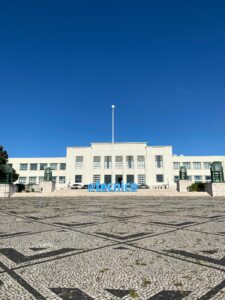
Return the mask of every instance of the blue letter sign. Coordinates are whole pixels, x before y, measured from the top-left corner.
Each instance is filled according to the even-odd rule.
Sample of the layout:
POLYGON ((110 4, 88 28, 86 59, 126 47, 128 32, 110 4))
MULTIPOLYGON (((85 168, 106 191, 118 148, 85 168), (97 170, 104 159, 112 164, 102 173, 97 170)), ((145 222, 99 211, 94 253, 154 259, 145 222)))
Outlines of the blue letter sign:
POLYGON ((88 191, 91 192, 97 191, 98 192, 111 192, 115 191, 124 192, 136 192, 138 188, 137 184, 135 183, 131 183, 123 184, 125 183, 119 184, 120 183, 112 184, 113 183, 105 184, 101 184, 97 182, 98 183, 93 184, 89 184, 88 187, 88 191))

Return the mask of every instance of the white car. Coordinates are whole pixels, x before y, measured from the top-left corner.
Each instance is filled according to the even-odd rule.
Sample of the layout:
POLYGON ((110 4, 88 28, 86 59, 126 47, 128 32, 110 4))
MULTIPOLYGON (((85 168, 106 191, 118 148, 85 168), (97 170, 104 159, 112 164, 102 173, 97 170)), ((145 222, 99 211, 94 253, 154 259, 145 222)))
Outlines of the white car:
POLYGON ((73 184, 71 187, 71 189, 81 189, 84 187, 80 184, 73 184))

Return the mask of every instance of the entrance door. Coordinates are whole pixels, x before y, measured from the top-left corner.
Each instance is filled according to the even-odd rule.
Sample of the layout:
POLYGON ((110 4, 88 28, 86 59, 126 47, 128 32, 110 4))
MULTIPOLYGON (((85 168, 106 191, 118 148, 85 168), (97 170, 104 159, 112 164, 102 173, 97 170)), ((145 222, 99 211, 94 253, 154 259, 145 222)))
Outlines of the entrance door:
POLYGON ((123 180, 123 175, 116 175, 115 178, 115 183, 121 184, 123 180))
POLYGON ((127 183, 131 183, 129 184, 134 183, 134 175, 127 175, 127 183))
POLYGON ((113 176, 110 175, 105 175, 104 178, 104 183, 107 184, 111 183, 112 181, 111 182, 112 178, 111 177, 113 176))

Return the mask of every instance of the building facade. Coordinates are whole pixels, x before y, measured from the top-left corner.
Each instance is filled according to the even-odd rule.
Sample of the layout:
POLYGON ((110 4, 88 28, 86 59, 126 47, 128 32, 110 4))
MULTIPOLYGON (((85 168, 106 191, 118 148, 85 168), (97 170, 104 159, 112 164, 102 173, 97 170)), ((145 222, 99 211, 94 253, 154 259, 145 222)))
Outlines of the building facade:
POLYGON ((122 181, 126 183, 134 182, 138 184, 145 183, 150 186, 155 186, 166 185, 170 187, 174 187, 179 176, 179 170, 181 166, 186 166, 188 177, 193 182, 206 182, 210 181, 210 164, 215 161, 220 161, 225 167, 225 156, 193 156, 173 155, 172 146, 150 146, 145 142, 136 142, 132 143, 93 143, 88 147, 67 147, 66 157, 44 158, 10 158, 9 162, 16 171, 20 175, 17 183, 30 184, 38 184, 43 180, 45 167, 50 167, 53 172, 53 179, 56 183, 56 188, 63 188, 74 183, 87 184, 98 182, 103 183, 119 183, 122 181))

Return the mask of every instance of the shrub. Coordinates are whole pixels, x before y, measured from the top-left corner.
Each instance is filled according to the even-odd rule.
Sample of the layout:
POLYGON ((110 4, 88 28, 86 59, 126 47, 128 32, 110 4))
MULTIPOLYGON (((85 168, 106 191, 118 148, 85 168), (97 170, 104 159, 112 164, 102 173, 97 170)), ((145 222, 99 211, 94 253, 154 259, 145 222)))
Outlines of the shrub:
POLYGON ((201 182, 196 183, 198 182, 194 183, 187 189, 191 192, 201 192, 205 191, 205 184, 201 182))

